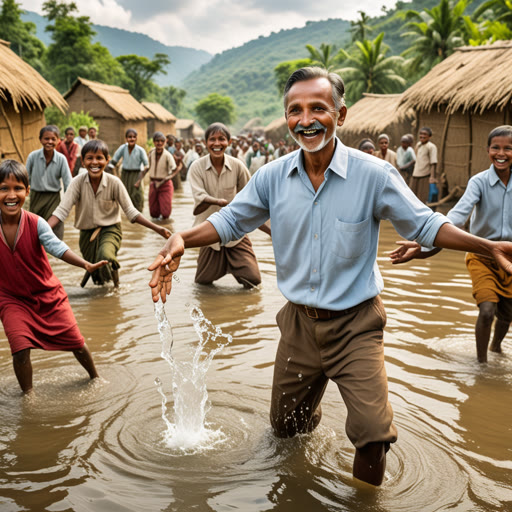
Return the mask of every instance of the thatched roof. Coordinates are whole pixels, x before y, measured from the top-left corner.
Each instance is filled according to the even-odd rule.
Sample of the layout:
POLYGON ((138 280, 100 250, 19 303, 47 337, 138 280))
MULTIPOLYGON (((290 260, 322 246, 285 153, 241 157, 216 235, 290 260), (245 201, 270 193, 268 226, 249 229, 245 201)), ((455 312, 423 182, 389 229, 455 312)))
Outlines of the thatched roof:
POLYGON ((403 95, 402 105, 420 111, 440 110, 446 107, 446 113, 450 114, 458 110, 482 113, 487 110, 501 111, 512 102, 512 87, 509 75, 509 67, 512 63, 512 41, 498 41, 491 45, 474 47, 460 47, 449 57, 437 65, 426 75, 407 90, 403 95))
POLYGON ((186 130, 192 127, 194 123, 194 120, 188 119, 177 119, 176 124, 175 126, 177 130, 186 130))
POLYGON ((266 137, 272 139, 273 141, 277 141, 282 138, 286 136, 288 132, 288 126, 286 120, 284 116, 274 120, 267 125, 264 130, 266 137))
POLYGON ((150 111, 154 116, 158 120, 165 123, 172 122, 176 122, 177 118, 169 111, 160 104, 151 102, 143 101, 142 105, 150 111))
POLYGON ((150 112, 130 94, 128 90, 122 88, 117 86, 108 85, 84 79, 79 77, 68 92, 63 96, 67 99, 76 90, 79 85, 83 85, 89 89, 125 120, 130 121, 135 121, 153 119, 155 116, 150 112))
POLYGON ((414 117, 414 111, 403 107, 399 107, 402 98, 402 94, 376 94, 364 93, 363 98, 350 107, 348 110, 346 119, 342 127, 337 130, 337 133, 347 135, 359 135, 364 132, 369 135, 388 131, 390 125, 405 122, 411 122, 414 117))
POLYGON ((68 106, 61 94, 44 79, 38 72, 25 62, 9 48, 9 43, 0 39, 0 99, 7 101, 12 101, 14 108, 17 112, 24 107, 30 110, 44 110, 46 107, 54 105, 64 113, 68 106))

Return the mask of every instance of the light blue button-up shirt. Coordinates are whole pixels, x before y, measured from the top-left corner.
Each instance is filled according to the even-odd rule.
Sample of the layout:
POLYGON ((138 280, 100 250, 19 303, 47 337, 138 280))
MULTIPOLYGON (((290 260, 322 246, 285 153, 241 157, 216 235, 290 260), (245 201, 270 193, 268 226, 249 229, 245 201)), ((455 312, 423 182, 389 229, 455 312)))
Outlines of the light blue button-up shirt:
POLYGON ((30 186, 34 191, 43 192, 59 192, 61 189, 61 179, 65 192, 72 180, 70 169, 65 156, 55 150, 54 151, 52 159, 48 165, 46 165, 46 159, 44 155, 44 149, 39 149, 30 153, 27 159, 26 167, 29 177, 29 182, 30 186))
POLYGON ((498 176, 492 164, 489 169, 474 176, 469 180, 465 193, 455 206, 446 216, 457 226, 462 228, 471 213, 470 232, 475 235, 486 239, 496 241, 500 240, 512 241, 512 179, 506 187, 498 176))
POLYGON ((149 164, 147 155, 145 150, 140 146, 136 144, 130 153, 128 148, 128 144, 126 143, 118 148, 113 157, 112 162, 115 165, 122 157, 123 159, 122 167, 126 170, 135 170, 140 171, 141 167, 147 167, 149 164))
POLYGON ((383 288, 383 281, 376 262, 380 220, 387 219, 391 221, 400 235, 410 240, 416 239, 421 245, 432 246, 440 226, 449 221, 446 217, 429 209, 411 192, 395 168, 385 161, 345 146, 337 138, 335 152, 319 188, 316 193, 303 166, 302 150, 298 150, 262 167, 229 205, 208 218, 215 228, 223 243, 239 238, 258 227, 270 217, 277 273, 278 287, 288 300, 295 303, 332 310, 344 310, 379 294, 383 288))

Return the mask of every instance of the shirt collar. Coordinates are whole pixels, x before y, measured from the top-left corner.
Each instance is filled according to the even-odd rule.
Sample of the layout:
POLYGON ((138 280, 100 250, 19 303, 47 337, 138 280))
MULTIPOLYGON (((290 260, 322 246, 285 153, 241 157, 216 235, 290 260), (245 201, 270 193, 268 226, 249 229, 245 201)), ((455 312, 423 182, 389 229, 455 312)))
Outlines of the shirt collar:
MULTIPOLYGON (((107 185, 107 179, 109 178, 105 178, 105 171, 103 171, 99 185, 99 187, 106 187, 107 185)), ((88 171, 87 174, 84 180, 85 182, 90 183, 91 183, 89 173, 88 175, 88 171)), ((91 186, 92 188, 92 183, 91 186)))
MULTIPOLYGON (((44 153, 44 148, 41 148, 40 153, 40 158, 46 161, 44 153)), ((52 158, 50 162, 54 162, 56 159, 56 148, 55 148, 53 153, 52 158)))
POLYGON ((502 182, 501 181, 495 169, 493 164, 491 164, 490 171, 488 175, 489 183, 491 186, 495 186, 498 182, 502 182))
MULTIPOLYGON (((332 172, 345 179, 347 175, 348 156, 348 152, 347 148, 338 137, 335 137, 335 147, 333 155, 326 171, 330 169, 332 172)), ((287 175, 290 176, 293 171, 305 172, 303 161, 303 150, 300 149, 291 161, 290 168, 287 175)))
MULTIPOLYGON (((224 168, 231 171, 232 169, 231 163, 229 161, 226 154, 224 156, 224 162, 223 171, 224 169, 224 168)), ((216 172, 217 172, 212 163, 210 154, 208 154, 207 157, 207 165, 206 170, 210 169, 215 171, 216 172)))

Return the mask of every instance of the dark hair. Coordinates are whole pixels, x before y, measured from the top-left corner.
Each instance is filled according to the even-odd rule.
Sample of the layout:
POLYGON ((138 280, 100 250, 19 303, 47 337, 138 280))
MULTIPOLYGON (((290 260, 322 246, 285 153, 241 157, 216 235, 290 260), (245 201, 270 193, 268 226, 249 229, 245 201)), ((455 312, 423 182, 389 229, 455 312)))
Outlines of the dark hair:
POLYGON ((128 137, 129 134, 134 134, 136 136, 138 135, 137 131, 135 129, 131 128, 130 128, 126 130, 125 134, 125 138, 128 137))
POLYGON ((69 132, 67 131, 72 131, 74 135, 75 133, 75 131, 73 127, 72 126, 68 126, 65 130, 64 134, 65 133, 66 134, 69 132))
POLYGON ((512 138, 512 126, 508 125, 503 125, 495 128, 489 133, 488 138, 487 146, 489 147, 491 144, 492 139, 495 137, 508 137, 512 138))
POLYGON ((432 129, 429 127, 422 127, 419 131, 419 132, 423 132, 421 131, 428 133, 431 138, 432 134, 432 129))
POLYGON ((211 135, 215 133, 220 132, 224 134, 229 141, 231 139, 231 135, 227 127, 223 123, 217 122, 210 125, 209 125, 205 132, 205 140, 207 141, 210 136, 211 135))
POLYGON ((154 133, 152 139, 153 141, 158 140, 162 140, 166 141, 166 137, 165 136, 162 132, 158 131, 154 133))
POLYGON ((29 186, 29 178, 28 173, 24 165, 17 161, 10 159, 8 159, 3 161, 0 165, 0 182, 5 181, 11 174, 15 180, 22 183, 27 189, 29 186))
POLYGON ((41 140, 45 132, 50 132, 54 133, 57 137, 58 138, 60 137, 60 133, 59 128, 55 125, 48 125, 40 129, 39 136, 39 140, 41 140))
POLYGON ((81 153, 82 161, 84 160, 87 153, 93 153, 102 152, 106 159, 110 158, 109 157, 109 153, 108 146, 103 140, 99 139, 95 139, 87 142, 82 148, 81 153))
POLYGON ((341 109, 345 104, 344 93, 345 95, 345 89, 343 79, 335 73, 329 73, 326 69, 318 67, 304 67, 292 73, 292 74, 288 79, 284 88, 284 105, 286 110, 287 104, 287 95, 293 85, 298 82, 302 81, 306 81, 319 78, 325 78, 330 82, 332 90, 332 98, 337 111, 341 109))

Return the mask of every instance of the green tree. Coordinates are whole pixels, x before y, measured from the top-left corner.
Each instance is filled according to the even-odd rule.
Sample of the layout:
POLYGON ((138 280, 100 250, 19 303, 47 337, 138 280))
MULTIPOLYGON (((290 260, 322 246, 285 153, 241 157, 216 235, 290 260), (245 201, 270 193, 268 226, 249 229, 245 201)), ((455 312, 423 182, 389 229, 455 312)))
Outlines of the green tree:
POLYGON ((482 4, 474 11, 473 16, 474 19, 478 19, 486 16, 493 20, 506 23, 510 27, 512 28, 512 2, 509 0, 488 0, 482 4))
POLYGON ((158 102, 176 116, 181 114, 183 107, 183 101, 186 95, 186 90, 172 86, 163 87, 155 86, 151 98, 154 101, 158 102))
POLYGON ((460 0, 454 5, 448 0, 441 0, 438 5, 430 9, 426 9, 421 12, 411 10, 406 13, 406 19, 410 20, 405 26, 407 30, 402 36, 410 38, 412 42, 411 46, 401 55, 409 59, 408 68, 413 73, 425 73, 452 53, 456 47, 464 43, 463 38, 464 24, 463 15, 465 10, 472 0, 460 0))
POLYGON ((122 67, 111 55, 107 48, 98 43, 92 43, 92 38, 95 34, 88 16, 76 17, 77 7, 74 2, 67 3, 56 0, 47 0, 43 5, 43 10, 47 19, 51 22, 45 29, 51 33, 52 43, 48 48, 46 56, 46 67, 49 80, 62 92, 71 87, 78 76, 108 84, 123 85, 127 84, 127 78, 122 67))
POLYGON ((36 31, 36 27, 34 23, 21 21, 21 16, 24 12, 15 0, 3 0, 0 12, 0 38, 9 41, 11 44, 10 48, 18 55, 38 71, 43 73, 43 65, 42 60, 45 50, 45 46, 35 35, 36 31))
POLYGON ((468 16, 464 16, 464 39, 466 43, 472 46, 478 46, 492 43, 499 40, 512 40, 512 31, 505 23, 495 20, 486 20, 480 23, 474 21, 468 16))
POLYGON ((354 102, 360 99, 363 93, 377 93, 381 94, 399 92, 405 88, 406 81, 401 75, 404 59, 399 56, 385 57, 389 49, 383 42, 384 33, 380 33, 373 41, 367 40, 355 42, 355 48, 349 53, 345 50, 340 50, 344 60, 342 69, 335 70, 343 77, 347 85, 347 96, 350 102, 354 102))
POLYGON ((51 124, 55 125, 59 128, 61 135, 64 135, 66 128, 72 126, 77 135, 80 126, 95 127, 99 132, 99 125, 89 113, 79 112, 72 112, 67 116, 55 107, 52 106, 45 109, 45 117, 47 124, 51 124))
POLYGON ((340 54, 336 50, 335 45, 329 44, 321 43, 318 49, 311 45, 307 43, 306 48, 310 55, 311 65, 316 66, 322 67, 329 71, 331 71, 340 64, 340 54))
POLYGON ((195 107, 195 111, 201 123, 205 126, 207 126, 215 122, 221 122, 227 125, 231 124, 236 120, 235 105, 230 96, 223 96, 217 93, 210 93, 210 94, 196 103, 195 107))
POLYGON ((362 11, 358 11, 360 15, 359 19, 350 22, 351 27, 350 29, 352 42, 358 41, 362 41, 366 40, 369 33, 373 31, 373 28, 369 25, 370 17, 366 15, 366 13, 362 11))
POLYGON ((129 82, 128 87, 131 93, 136 99, 141 100, 149 98, 156 84, 152 80, 154 76, 161 73, 166 75, 165 66, 171 64, 168 55, 161 53, 156 53, 152 61, 146 57, 132 54, 120 56, 116 58, 124 70, 129 82))
POLYGON ((278 64, 274 69, 274 73, 277 89, 278 87, 279 94, 282 94, 287 81, 291 74, 295 71, 303 67, 311 66, 312 62, 311 59, 296 59, 298 60, 285 61, 278 64))

